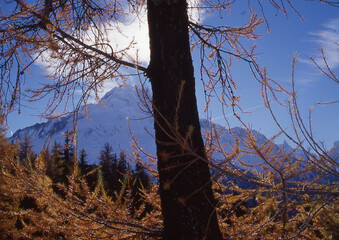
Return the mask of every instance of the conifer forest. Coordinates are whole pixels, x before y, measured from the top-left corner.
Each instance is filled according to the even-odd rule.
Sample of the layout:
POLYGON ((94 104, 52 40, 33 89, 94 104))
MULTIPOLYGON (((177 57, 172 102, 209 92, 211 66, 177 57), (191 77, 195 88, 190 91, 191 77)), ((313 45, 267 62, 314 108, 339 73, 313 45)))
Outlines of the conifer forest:
MULTIPOLYGON (((303 16, 303 6, 339 10, 339 1, 315 0, 311 1, 271 0, 77 0, 3 0, 0 6, 0 239, 162 239, 166 240, 273 239, 339 239, 339 188, 338 141, 332 149, 318 139, 311 108, 307 114, 300 100, 298 65, 303 59, 295 52, 290 55, 288 84, 270 73, 270 63, 262 62, 260 39, 274 31, 278 15, 294 18, 308 26, 303 16), (89 158, 89 149, 78 147, 78 121, 81 114, 92 120, 88 110, 93 102, 104 105, 100 95, 113 81, 115 86, 134 85, 139 99, 135 103, 152 121, 152 131, 144 131, 154 139, 155 153, 146 152, 130 128, 131 148, 114 151, 116 142, 108 142, 101 146, 95 159, 89 158), (63 133, 63 142, 55 141, 52 133, 46 136, 40 151, 34 151, 33 136, 25 135, 19 139, 10 138, 9 130, 11 115, 18 114, 30 103, 39 108, 41 119, 53 121, 67 117, 72 119, 72 127, 63 133), (259 97, 262 105, 277 131, 267 139, 261 142, 244 115, 246 111, 242 104, 250 95, 240 95, 238 89, 252 88, 252 81, 257 84, 259 92, 253 88, 251 94, 259 97), (146 58, 143 51, 133 51, 140 43, 136 35, 129 41, 120 41, 116 35, 127 36, 131 33, 128 23, 132 15, 139 28, 146 28, 146 58), (209 113, 216 109, 216 103, 221 111, 224 126, 214 124, 209 113), (238 78, 237 68, 250 73, 250 78, 238 78), (238 123, 241 134, 232 130, 234 120, 238 123), (274 143, 283 138, 291 147, 274 143), (235 19, 232 14, 235 9, 242 9, 235 19), (233 139, 224 143, 224 135, 233 139), (282 122, 282 111, 287 116, 282 122), (200 120, 203 113, 206 120, 200 120)), ((315 50, 319 57, 311 57, 308 62, 323 81, 322 85, 338 90, 338 67, 339 37, 334 29, 329 41, 335 48, 329 52, 325 46, 315 50)), ((339 98, 319 103, 338 110, 339 98)), ((322 119, 332 119, 334 112, 323 113, 322 119)), ((291 34, 299 34, 290 27, 291 34)))

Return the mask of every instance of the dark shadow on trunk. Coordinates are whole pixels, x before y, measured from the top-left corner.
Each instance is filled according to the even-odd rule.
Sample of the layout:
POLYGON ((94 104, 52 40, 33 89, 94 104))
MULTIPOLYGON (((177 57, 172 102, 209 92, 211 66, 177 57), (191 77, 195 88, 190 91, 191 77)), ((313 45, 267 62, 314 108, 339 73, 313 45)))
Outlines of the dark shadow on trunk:
POLYGON ((147 0, 151 56, 148 74, 152 85, 153 95, 153 107, 155 118, 155 128, 160 186, 160 192, 164 225, 163 239, 211 239, 216 240, 222 238, 218 225, 215 209, 216 204, 211 187, 210 174, 201 133, 195 93, 195 82, 189 41, 187 7, 186 1, 171 0, 167 1, 161 1, 147 0), (196 155, 192 154, 190 150, 193 150, 196 155))

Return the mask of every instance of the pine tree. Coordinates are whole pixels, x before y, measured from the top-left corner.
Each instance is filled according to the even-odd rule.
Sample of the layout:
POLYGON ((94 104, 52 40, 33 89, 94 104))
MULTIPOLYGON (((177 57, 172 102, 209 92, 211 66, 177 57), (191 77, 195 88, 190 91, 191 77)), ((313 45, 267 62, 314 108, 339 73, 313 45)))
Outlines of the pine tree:
POLYGON ((152 210, 152 209, 151 205, 146 202, 145 199, 145 194, 149 191, 151 190, 152 184, 150 178, 146 172, 145 169, 142 164, 140 158, 138 158, 132 177, 132 185, 129 210, 131 215, 139 219, 142 219, 148 213, 152 210))
POLYGON ((62 151, 65 166, 63 176, 66 178, 73 171, 74 163, 74 148, 71 142, 70 141, 70 136, 67 129, 67 131, 65 134, 65 143, 62 148, 63 149, 63 153, 62 151))
POLYGON ((63 160, 61 145, 56 142, 54 142, 54 144, 52 148, 52 152, 48 170, 49 175, 55 183, 63 183, 67 181, 65 173, 66 171, 65 169, 67 166, 64 159, 63 160))
POLYGON ((80 151, 79 160, 79 164, 81 176, 85 178, 83 179, 86 179, 88 185, 93 191, 97 183, 98 178, 96 173, 98 169, 98 166, 88 164, 87 160, 87 156, 88 156, 86 151, 83 147, 80 151))
POLYGON ((144 167, 139 157, 138 160, 135 166, 135 171, 134 176, 137 180, 139 182, 138 186, 140 189, 144 189, 149 190, 151 186, 151 181, 149 176, 146 172, 144 167))
POLYGON ((117 164, 117 159, 116 154, 113 153, 113 150, 109 143, 106 143, 103 148, 100 152, 99 162, 101 167, 101 172, 102 170, 104 184, 106 188, 107 192, 110 196, 114 196, 114 192, 116 191, 116 186, 118 185, 117 164))
POLYGON ((52 177, 54 172, 55 172, 55 167, 56 169, 55 163, 52 159, 52 153, 49 147, 47 149, 43 149, 41 153, 39 154, 43 157, 45 164, 46 162, 46 175, 49 175, 47 176, 52 177))
POLYGON ((128 168, 130 168, 126 160, 126 157, 124 152, 121 152, 119 156, 119 160, 118 160, 116 172, 117 172, 117 178, 122 181, 124 180, 126 174, 127 174, 130 169, 128 168))
POLYGON ((32 145, 31 140, 27 134, 25 134, 24 137, 23 141, 20 142, 19 153, 19 159, 22 164, 28 169, 32 169, 34 166, 34 161, 36 157, 36 155, 32 149, 33 146, 32 145))
POLYGON ((85 149, 83 147, 80 151, 79 160, 79 165, 81 170, 81 174, 84 175, 89 171, 89 166, 87 162, 87 157, 88 155, 85 149))

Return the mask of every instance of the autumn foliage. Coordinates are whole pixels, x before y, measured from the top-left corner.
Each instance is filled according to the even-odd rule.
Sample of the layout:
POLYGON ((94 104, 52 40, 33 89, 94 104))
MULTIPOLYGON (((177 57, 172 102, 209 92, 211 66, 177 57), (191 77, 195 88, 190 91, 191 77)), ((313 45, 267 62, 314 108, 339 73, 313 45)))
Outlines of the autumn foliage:
MULTIPOLYGON (((137 170, 126 170, 115 189, 108 190, 109 182, 106 182, 101 167, 87 165, 85 173, 76 160, 66 179, 51 177, 48 161, 53 158, 46 158, 46 154, 41 153, 32 160, 33 165, 27 166, 24 162, 19 160, 20 144, 16 143, 9 143, 5 136, 3 129, 1 137, 1 196, 0 203, 1 239, 160 239, 162 228, 162 222, 161 211, 157 180, 153 178, 153 183, 143 181, 146 186, 142 185, 142 177, 137 170)), ((322 184, 321 177, 309 180, 299 178, 291 173, 300 170, 298 160, 292 165, 281 160, 274 162, 274 158, 278 159, 277 153, 270 163, 283 170, 284 163, 289 169, 284 181, 294 185, 283 190, 281 180, 278 174, 271 170, 249 174, 245 172, 237 174, 240 178, 227 176, 221 171, 216 170, 213 179, 213 187, 218 204, 217 209, 219 223, 224 239, 336 239, 338 235, 338 213, 337 204, 335 200, 337 196, 336 187, 331 183, 322 184), (303 193, 300 185, 306 186, 303 193), (315 190, 307 192, 306 188, 315 190)), ((139 163, 139 171, 146 171, 139 163)), ((235 149, 234 156, 240 153, 239 149, 235 149)), ((109 146, 105 146, 101 152, 104 153, 109 146)))
MULTIPOLYGON (((33 1, 15 0, 4 4, 8 8, 1 8, 0 21, 0 88, 0 239, 157 239, 177 236, 181 239, 210 239, 214 237, 228 239, 339 239, 338 178, 338 161, 314 137, 312 130, 300 115, 294 84, 294 71, 297 61, 296 54, 292 59, 291 89, 286 89, 268 75, 267 69, 256 62, 256 41, 260 36, 255 30, 262 24, 269 25, 264 12, 272 10, 287 14, 287 8, 301 16, 290 0, 270 0, 264 9, 262 0, 248 1, 246 6, 250 14, 245 24, 235 27, 223 25, 215 26, 192 20, 188 13, 187 1, 169 0, 128 1, 40 0, 33 1), (104 84, 113 79, 119 84, 127 82, 133 75, 140 79, 140 99, 144 109, 154 120, 157 157, 144 153, 135 140, 132 153, 116 155, 110 151, 109 143, 100 151, 100 166, 87 164, 85 149, 79 151, 68 136, 75 135, 77 112, 84 103, 85 114, 88 101, 93 96, 100 102, 99 93, 104 84), (36 101, 50 96, 42 115, 50 119, 62 116, 72 106, 70 112, 74 113, 74 131, 65 134, 65 144, 47 141, 41 153, 33 153, 28 135, 22 142, 10 142, 6 137, 6 116, 17 107, 20 113, 21 100, 36 101), (259 142, 252 130, 241 118, 240 97, 237 92, 237 80, 231 76, 231 63, 239 60, 248 67, 261 88, 260 94, 264 104, 280 131, 266 142, 259 142), (147 11, 151 57, 150 64, 146 66, 130 53, 134 40, 123 50, 108 41, 108 31, 125 34, 122 27, 130 13, 138 18, 147 11), (195 74, 191 52, 197 53, 199 76, 204 89, 207 114, 212 100, 217 99, 223 110, 229 108, 242 127, 241 134, 233 134, 225 116, 225 128, 217 128, 209 120, 206 132, 201 134, 195 92, 195 74), (44 61, 49 70, 44 85, 25 91, 26 76, 37 61, 44 61), (279 104, 287 109, 293 127, 292 132, 287 132, 275 115, 272 104, 279 104), (277 149, 273 143, 281 134, 295 147, 287 152, 282 147, 277 149), (144 154, 149 161, 157 162, 158 170, 146 165, 140 156, 144 154), (223 143, 220 138, 224 133, 232 136, 233 142, 223 143), (254 164, 246 159, 254 155, 262 161, 254 164), (280 100, 280 94, 290 100, 284 105, 280 100), (146 90, 149 81, 153 96, 149 96, 146 90), (79 92, 82 96, 75 100, 74 95, 79 92), (253 45, 242 42, 251 39, 253 45), (177 226, 179 234, 172 232, 177 226), (251 7, 255 1, 257 8, 251 7)), ((222 17, 229 15, 233 1, 211 1, 203 0, 191 8, 198 12, 222 17)), ((321 72, 335 83, 339 83, 337 75, 329 68, 323 50, 321 63, 312 59, 321 72)), ((325 4, 338 7, 337 1, 319 0, 325 4)))

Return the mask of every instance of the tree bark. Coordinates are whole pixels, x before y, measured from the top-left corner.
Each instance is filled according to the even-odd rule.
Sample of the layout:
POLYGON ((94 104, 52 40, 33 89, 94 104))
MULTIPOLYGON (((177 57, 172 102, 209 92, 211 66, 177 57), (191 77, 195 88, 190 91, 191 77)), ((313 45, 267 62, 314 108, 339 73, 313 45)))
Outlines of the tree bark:
POLYGON ((195 93, 195 83, 189 39, 188 28, 187 3, 182 0, 147 0, 151 56, 148 72, 153 92, 153 106, 155 122, 155 132, 157 151, 161 201, 164 226, 163 239, 187 240, 192 239, 222 239, 217 220, 215 209, 216 204, 211 187, 211 178, 201 133, 195 93), (190 149, 194 150, 195 154, 191 153, 190 149))

